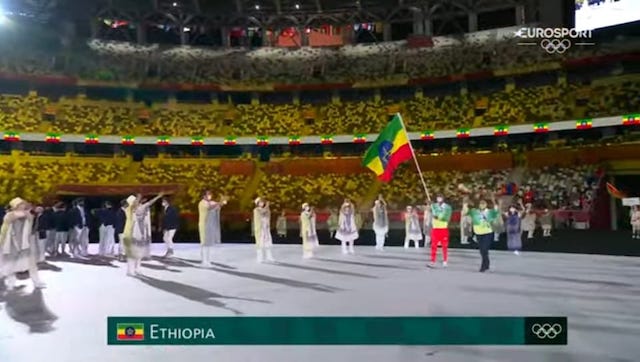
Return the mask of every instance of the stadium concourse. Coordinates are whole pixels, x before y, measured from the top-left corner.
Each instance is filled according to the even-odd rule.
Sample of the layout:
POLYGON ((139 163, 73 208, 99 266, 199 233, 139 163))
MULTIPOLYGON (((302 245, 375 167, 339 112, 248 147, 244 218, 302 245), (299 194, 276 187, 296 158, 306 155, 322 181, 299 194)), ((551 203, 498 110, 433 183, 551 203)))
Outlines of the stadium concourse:
MULTIPOLYGON (((189 361, 252 362, 272 360, 285 361, 432 361, 461 362, 529 361, 566 362, 636 361, 640 350, 636 341, 640 331, 640 273, 637 258, 530 252, 518 256, 505 252, 492 252, 492 273, 476 273, 480 258, 475 250, 452 250, 448 269, 424 267, 427 256, 424 251, 391 247, 382 254, 367 246, 356 247, 357 254, 344 258, 336 246, 321 246, 315 260, 302 261, 299 246, 277 246, 273 252, 279 262, 272 264, 255 264, 253 246, 224 244, 215 249, 215 256, 209 268, 199 268, 199 248, 192 244, 181 244, 172 259, 155 258, 143 264, 142 275, 135 278, 124 278, 125 264, 109 260, 93 259, 83 262, 74 259, 49 261, 40 275, 53 287, 34 291, 29 282, 15 293, 1 294, 0 333, 0 360, 15 362, 50 361, 80 362, 90 360, 110 362, 165 361, 189 361), (107 346, 107 316, 505 316, 526 316, 549 315, 569 317, 568 345, 564 346, 230 346, 107 346)), ((156 247, 152 252, 158 256, 163 250, 156 247)))

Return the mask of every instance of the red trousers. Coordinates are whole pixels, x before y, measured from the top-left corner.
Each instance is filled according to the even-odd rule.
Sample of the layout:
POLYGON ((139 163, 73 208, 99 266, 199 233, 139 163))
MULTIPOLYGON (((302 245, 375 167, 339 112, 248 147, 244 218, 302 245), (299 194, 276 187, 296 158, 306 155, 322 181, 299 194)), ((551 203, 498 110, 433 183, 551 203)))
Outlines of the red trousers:
POLYGON ((438 229, 434 228, 431 232, 431 261, 434 262, 436 261, 436 258, 438 246, 441 246, 442 248, 443 261, 447 262, 448 258, 449 231, 448 229, 438 229))

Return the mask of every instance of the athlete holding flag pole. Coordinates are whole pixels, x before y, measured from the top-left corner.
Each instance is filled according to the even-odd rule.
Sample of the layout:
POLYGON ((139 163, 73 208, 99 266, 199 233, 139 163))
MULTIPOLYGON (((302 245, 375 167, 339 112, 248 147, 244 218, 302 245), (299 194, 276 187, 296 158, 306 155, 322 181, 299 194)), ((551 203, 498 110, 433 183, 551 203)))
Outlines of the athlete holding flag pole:
MULTIPOLYGON (((394 172, 400 164, 407 161, 412 158, 413 159, 429 204, 431 201, 430 194, 423 176, 414 150, 412 146, 404 123, 400 114, 396 113, 394 117, 380 134, 376 140, 368 149, 366 153, 362 164, 375 172, 379 180, 385 183, 391 181, 394 172)), ((438 245, 442 245, 443 249, 443 265, 446 266, 447 258, 448 234, 448 224, 451 214, 451 208, 439 198, 438 203, 432 206, 431 214, 425 212, 425 215, 431 215, 438 218, 438 230, 432 231, 431 237, 432 247, 432 258, 431 267, 435 262, 435 255, 438 245)))

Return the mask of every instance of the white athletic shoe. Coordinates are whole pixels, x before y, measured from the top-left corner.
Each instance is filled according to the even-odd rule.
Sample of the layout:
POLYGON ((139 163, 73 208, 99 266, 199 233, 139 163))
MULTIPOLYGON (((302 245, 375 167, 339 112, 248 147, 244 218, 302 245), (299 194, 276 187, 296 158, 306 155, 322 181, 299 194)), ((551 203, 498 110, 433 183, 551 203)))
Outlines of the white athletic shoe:
POLYGON ((519 251, 517 250, 515 250, 514 253, 516 255, 520 255, 519 251))
POLYGON ((448 262, 444 261, 443 260, 442 265, 445 269, 446 268, 448 264, 446 263, 448 262))

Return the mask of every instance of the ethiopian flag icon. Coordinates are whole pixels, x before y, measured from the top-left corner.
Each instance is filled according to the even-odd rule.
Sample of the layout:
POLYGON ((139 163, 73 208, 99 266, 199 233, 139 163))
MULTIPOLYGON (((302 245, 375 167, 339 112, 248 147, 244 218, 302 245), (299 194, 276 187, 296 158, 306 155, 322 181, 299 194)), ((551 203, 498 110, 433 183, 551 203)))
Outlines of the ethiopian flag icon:
POLYGON ((408 136, 400 115, 396 114, 387 126, 380 134, 374 143, 369 148, 366 153, 362 164, 376 173, 379 179, 383 182, 389 182, 392 178, 394 172, 400 164, 412 158, 413 153, 408 136))
POLYGON ((133 341, 142 341, 145 339, 144 334, 144 324, 130 323, 117 323, 117 340, 122 341, 130 340, 133 341))

